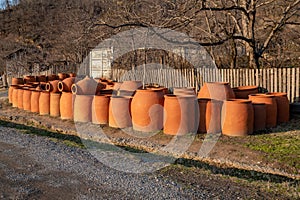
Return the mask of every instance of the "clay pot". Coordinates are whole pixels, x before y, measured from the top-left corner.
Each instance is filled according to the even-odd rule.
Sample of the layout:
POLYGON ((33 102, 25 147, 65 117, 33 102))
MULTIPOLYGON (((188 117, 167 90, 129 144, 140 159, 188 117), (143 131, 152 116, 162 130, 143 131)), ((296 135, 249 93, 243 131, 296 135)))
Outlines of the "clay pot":
POLYGON ((233 90, 235 94, 235 98, 240 99, 248 99, 248 95, 253 94, 259 93, 258 92, 258 86, 239 86, 241 87, 237 87, 233 88, 233 90))
POLYGON ((58 79, 58 76, 56 74, 52 74, 47 76, 47 80, 48 82, 53 81, 58 79))
POLYGON ((249 99, 254 103, 265 103, 266 105, 266 128, 271 128, 276 126, 277 124, 277 103, 274 95, 260 94, 251 94, 253 95, 249 95, 249 99))
POLYGON ((76 73, 69 73, 69 77, 76 77, 76 73))
POLYGON ((104 90, 100 90, 97 94, 98 95, 110 95, 114 92, 113 91, 112 89, 102 89, 104 90))
POLYGON ((266 107, 265 103, 251 103, 253 104, 254 114, 254 131, 258 131, 263 130, 266 128, 266 107))
POLYGON ((40 91, 36 91, 32 90, 31 93, 31 98, 30 102, 31 106, 30 105, 31 111, 31 112, 35 113, 39 113, 39 103, 40 91))
POLYGON ((122 84, 122 82, 114 82, 113 90, 119 90, 122 84))
POLYGON ((286 93, 282 93, 276 92, 278 93, 268 93, 266 94, 273 95, 274 95, 276 100, 277 106, 277 122, 280 123, 285 123, 289 121, 290 109, 289 101, 286 93))
POLYGON ((212 134, 221 133, 221 114, 223 102, 221 101, 213 100, 211 100, 207 102, 206 113, 206 127, 207 133, 212 134))
POLYGON ((67 119, 72 120, 73 118, 73 109, 75 97, 72 93, 62 92, 60 100, 60 111, 61 119, 67 119))
POLYGON ((50 116, 57 117, 61 116, 60 115, 60 102, 61 94, 59 93, 50 93, 50 116))
POLYGON ((112 96, 110 97, 109 110, 109 125, 110 127, 119 128, 124 128, 131 127, 132 125, 131 115, 130 111, 131 101, 132 98, 130 97, 116 96, 112 96))
POLYGON ((19 86, 18 88, 14 88, 12 92, 12 106, 14 107, 18 107, 18 94, 19 86))
POLYGON ((108 124, 109 120, 108 121, 109 115, 109 105, 110 97, 104 95, 100 95, 98 96, 94 96, 94 97, 92 105, 92 122, 96 124, 108 124))
POLYGON ((17 89, 18 93, 18 103, 17 107, 20 109, 23 109, 23 94, 24 90, 20 88, 21 89, 17 89))
POLYGON ((16 89, 20 88, 20 86, 16 85, 11 85, 9 88, 8 93, 9 103, 13 104, 11 103, 13 103, 13 90, 16 89))
POLYGON ((144 89, 146 90, 136 90, 136 92, 134 96, 131 104, 131 108, 133 128, 135 130, 145 132, 152 132, 161 130, 163 127, 163 112, 164 98, 164 94, 162 90, 150 90, 144 89))
POLYGON ((136 91, 124 90, 118 90, 117 93, 118 96, 134 96, 134 95, 136 91))
POLYGON ((49 115, 50 113, 50 93, 45 91, 41 92, 40 91, 39 106, 39 114, 42 115, 49 115))
POLYGON ((74 121, 79 122, 91 122, 92 120, 92 104, 94 96, 92 95, 77 95, 75 96, 74 105, 74 121))
POLYGON ((65 73, 58 73, 58 79, 62 81, 63 80, 69 77, 69 75, 65 73))
POLYGON ((173 94, 176 95, 196 95, 195 90, 195 88, 189 87, 185 88, 173 88, 173 94))
POLYGON ((199 122, 199 113, 197 100, 195 95, 189 95, 191 96, 186 95, 182 96, 172 95, 165 95, 164 106, 164 126, 163 131, 165 134, 176 135, 184 135, 190 133, 197 133, 198 126, 199 122))
POLYGON ((78 80, 74 77, 70 77, 63 80, 64 81, 59 81, 58 84, 58 91, 63 92, 63 91, 66 92, 71 92, 71 88, 74 83, 78 81, 75 80, 78 80))
POLYGON ((55 93, 59 92, 58 87, 59 80, 53 80, 55 81, 51 81, 47 83, 46 84, 46 91, 48 92, 55 93))
POLYGON ((230 136, 245 136, 253 133, 254 117, 254 112, 252 104, 252 102, 248 100, 235 99, 231 99, 231 100, 224 101, 222 109, 222 134, 230 136))
POLYGON ((24 82, 23 78, 12 78, 12 82, 11 85, 19 85, 24 84, 24 82))
POLYGON ((27 84, 32 82, 36 82, 36 80, 35 76, 24 76, 24 83, 27 84))
POLYGON ((93 95, 97 94, 98 91, 105 88, 105 85, 101 84, 101 83, 96 81, 92 78, 89 78, 87 75, 84 79, 79 81, 71 86, 71 90, 73 94, 82 95, 93 95))
POLYGON ((26 111, 31 111, 31 90, 27 89, 28 90, 24 90, 23 93, 23 109, 26 111))
POLYGON ((38 75, 40 76, 36 76, 36 81, 39 82, 47 82, 47 77, 44 75, 38 75))
POLYGON ((122 90, 133 91, 139 89, 141 89, 143 85, 141 81, 124 81, 121 85, 119 89, 122 90))
POLYGON ((235 95, 228 82, 207 82, 209 83, 205 83, 198 93, 198 98, 205 98, 219 100, 221 101, 235 98, 235 95))
POLYGON ((207 131, 206 118, 206 114, 207 112, 208 102, 212 101, 209 99, 198 99, 199 111, 199 119, 198 132, 201 133, 206 133, 207 131))

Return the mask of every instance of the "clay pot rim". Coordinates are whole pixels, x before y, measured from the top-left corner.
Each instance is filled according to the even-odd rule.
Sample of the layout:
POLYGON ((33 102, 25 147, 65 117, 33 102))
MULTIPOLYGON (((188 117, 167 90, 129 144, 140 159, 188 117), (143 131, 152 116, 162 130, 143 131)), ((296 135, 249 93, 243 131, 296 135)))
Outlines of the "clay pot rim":
POLYGON ((287 96, 287 93, 281 92, 270 92, 266 93, 267 95, 280 96, 284 97, 287 96))
POLYGON ((249 90, 258 89, 258 86, 241 86, 232 88, 235 92, 236 91, 242 90, 245 91, 249 90))
POLYGON ((262 93, 256 93, 258 94, 254 94, 248 95, 248 97, 252 97, 265 98, 273 98, 276 96, 262 93))
POLYGON ((180 95, 168 94, 163 96, 165 97, 163 98, 171 98, 169 99, 178 98, 193 98, 197 99, 198 98, 194 95, 180 95))
POLYGON ((229 100, 225 100, 224 102, 229 103, 252 103, 252 101, 251 100, 243 99, 227 99, 229 100))
MULTIPOLYGON (((139 92, 154 92, 163 91, 163 89, 162 88, 154 89, 149 89, 145 88, 147 89, 138 89, 134 91, 139 92)), ((123 90, 118 90, 121 91, 123 90)))
POLYGON ((190 89, 194 90, 196 88, 194 87, 173 87, 173 89, 190 89))
POLYGON ((207 84, 216 84, 225 85, 229 85, 229 82, 204 82, 207 84))
POLYGON ((114 95, 110 96, 110 98, 121 99, 131 99, 134 97, 130 96, 119 96, 114 95))

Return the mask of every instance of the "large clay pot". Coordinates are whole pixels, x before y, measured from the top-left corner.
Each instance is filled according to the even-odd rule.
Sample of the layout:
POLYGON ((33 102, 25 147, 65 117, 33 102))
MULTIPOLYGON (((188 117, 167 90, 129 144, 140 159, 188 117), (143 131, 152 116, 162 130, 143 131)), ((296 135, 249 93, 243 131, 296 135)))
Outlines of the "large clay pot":
POLYGON ((12 95, 12 106, 14 107, 18 107, 18 93, 19 87, 14 89, 13 88, 12 95))
POLYGON ((30 100, 31 106, 30 105, 31 109, 31 112, 35 113, 39 113, 39 101, 40 93, 41 93, 40 91, 32 90, 31 93, 31 102, 30 100))
POLYGON ((143 85, 141 81, 124 81, 121 85, 119 89, 122 90, 133 91, 139 89, 141 89, 143 85))
POLYGON ((125 128, 130 127, 132 126, 131 113, 130 114, 131 97, 115 96, 111 96, 109 106, 109 125, 110 127, 119 128, 125 128))
POLYGON ((31 90, 27 89, 28 90, 24 90, 23 93, 23 109, 26 111, 31 111, 31 90))
POLYGON ((163 112, 164 98, 164 94, 162 90, 150 90, 144 89, 146 90, 136 90, 136 92, 134 96, 131 104, 131 108, 133 128, 135 130, 145 132, 152 132, 161 130, 163 127, 163 112))
POLYGON ((199 111, 199 121, 198 132, 201 133, 206 133, 207 131, 206 118, 206 114, 207 112, 208 102, 212 101, 209 99, 198 99, 199 111))
POLYGON ((58 76, 56 74, 52 74, 47 76, 47 80, 48 82, 53 81, 58 79, 58 76))
POLYGON ((197 100, 195 95, 186 95, 182 96, 172 95, 165 95, 164 106, 164 126, 163 131, 165 134, 176 135, 184 135, 190 133, 197 133, 198 126, 199 122, 199 113, 197 100))
POLYGON ((60 102, 61 94, 59 93, 50 93, 50 116, 57 117, 61 116, 60 115, 60 102))
POLYGON ((77 95, 75 96, 74 107, 74 121, 77 122, 91 122, 92 120, 92 109, 93 95, 77 95))
POLYGON ((18 93, 18 106, 16 106, 20 109, 23 109, 23 94, 24 90, 20 88, 21 89, 17 89, 18 93))
POLYGON ((12 78, 12 82, 11 85, 19 85, 24 84, 24 82, 23 78, 12 78))
POLYGON ((61 119, 65 119, 72 120, 73 118, 73 109, 75 97, 76 96, 71 93, 67 92, 62 92, 60 100, 60 111, 61 119))
POLYGON ((203 85, 198 94, 198 98, 206 98, 210 99, 219 100, 221 101, 235 98, 235 95, 228 82, 208 82, 203 85))
POLYGON ((79 80, 74 77, 70 77, 63 80, 64 81, 59 81, 58 84, 58 90, 61 92, 71 92, 71 88, 74 83, 78 81, 75 80, 79 80))
POLYGON ((12 104, 13 102, 13 90, 15 90, 21 87, 17 85, 11 85, 9 88, 8 92, 9 102, 10 103, 12 104))
POLYGON ((253 95, 249 95, 249 99, 254 103, 265 103, 266 105, 266 128, 271 128, 276 126, 277 124, 277 103, 274 95, 260 94, 251 94, 253 95))
POLYGON ((36 76, 36 81, 39 82, 47 82, 47 77, 44 75, 38 75, 40 76, 36 76))
POLYGON ((253 104, 254 112, 254 131, 258 131, 263 130, 266 128, 266 107, 265 103, 251 103, 253 104))
POLYGON ((58 79, 62 81, 63 80, 69 77, 69 74, 63 73, 58 73, 58 79))
POLYGON ((48 92, 55 93, 59 92, 58 87, 59 80, 53 80, 55 81, 51 81, 46 84, 46 91, 48 92))
POLYGON ((105 88, 105 85, 101 84, 101 83, 96 81, 92 78, 89 78, 87 75, 83 80, 81 80, 76 83, 72 85, 71 89, 73 94, 82 95, 93 95, 97 94, 98 91, 105 88))
POLYGON ((253 133, 254 117, 254 112, 252 104, 253 103, 249 100, 233 99, 225 101, 224 101, 222 109, 222 122, 221 120, 222 128, 222 134, 230 136, 245 136, 253 133))
POLYGON ((280 123, 285 123, 289 121, 290 109, 289 101, 286 93, 282 93, 276 92, 278 93, 268 93, 266 94, 273 95, 274 95, 276 100, 277 106, 277 122, 280 123))
POLYGON ((45 91, 44 91, 40 93, 39 104, 39 114, 42 115, 49 115, 50 113, 50 93, 45 91))
POLYGON ((182 88, 175 88, 177 87, 173 88, 173 94, 176 95, 195 95, 196 97, 195 88, 190 87, 182 88))
POLYGON ((94 97, 92 107, 92 122, 96 124, 108 124, 109 112, 109 105, 110 97, 105 95, 99 95, 95 96, 94 97))
POLYGON ((24 83, 27 84, 32 82, 36 82, 36 80, 35 76, 24 76, 24 83))
POLYGON ((221 114, 223 102, 221 101, 213 100, 211 100, 207 102, 206 113, 206 129, 207 133, 212 134, 222 133, 221 132, 221 114))
POLYGON ((253 94, 259 93, 258 92, 258 86, 239 86, 241 87, 237 87, 233 88, 233 90, 235 94, 235 98, 240 99, 248 99, 248 95, 253 94))

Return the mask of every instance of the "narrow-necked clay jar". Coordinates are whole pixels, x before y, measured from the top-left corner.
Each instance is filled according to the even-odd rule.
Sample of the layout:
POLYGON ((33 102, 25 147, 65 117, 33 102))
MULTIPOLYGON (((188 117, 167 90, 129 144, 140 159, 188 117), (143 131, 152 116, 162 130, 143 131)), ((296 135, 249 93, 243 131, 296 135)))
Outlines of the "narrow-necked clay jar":
POLYGON ((222 134, 230 136, 245 136, 253 133, 254 117, 254 112, 252 104, 253 103, 249 100, 237 99, 232 99, 224 101, 222 109, 222 119, 221 123, 222 125, 222 134))
POLYGON ((248 99, 248 97, 250 94, 254 94, 258 93, 258 86, 239 86, 241 87, 237 87, 233 88, 234 94, 235 92, 235 97, 238 99, 248 99))
POLYGON ((228 82, 206 82, 200 90, 198 94, 198 98, 206 98, 210 99, 219 100, 221 101, 235 98, 235 95, 233 91, 228 82))
POLYGON ((290 112, 290 108, 289 101, 287 95, 287 93, 273 92, 275 93, 268 93, 266 94, 273 95, 274 95, 276 100, 277 106, 277 122, 280 123, 285 123, 289 121, 290 112))

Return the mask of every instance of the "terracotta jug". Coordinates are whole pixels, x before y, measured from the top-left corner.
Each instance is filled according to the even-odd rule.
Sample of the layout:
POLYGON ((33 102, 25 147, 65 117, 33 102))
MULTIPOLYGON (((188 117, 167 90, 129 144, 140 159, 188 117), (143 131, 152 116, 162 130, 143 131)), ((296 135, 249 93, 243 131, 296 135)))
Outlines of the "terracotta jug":
POLYGON ((39 104, 39 114, 42 115, 49 115, 50 113, 50 93, 45 91, 44 91, 40 93, 39 104))
POLYGON ((208 102, 212 101, 209 99, 198 99, 199 111, 199 121, 198 132, 201 133, 205 133, 207 132, 206 119, 206 114, 207 112, 208 102))
POLYGON ((30 105, 31 109, 31 112, 35 113, 39 113, 39 103, 40 91, 32 90, 31 91, 31 102, 30 100, 31 106, 30 105))
POLYGON ((18 106, 16 106, 20 109, 23 109, 23 94, 24 90, 20 88, 21 89, 17 89, 18 93, 18 106))
POLYGON ((249 99, 254 103, 265 103, 266 107, 266 128, 271 128, 276 126, 277 124, 277 103, 274 95, 260 94, 251 94, 253 95, 249 95, 249 99))
POLYGON ((143 85, 141 81, 125 81, 121 84, 120 89, 121 90, 133 91, 139 89, 140 89, 144 86, 143 85))
POLYGON ((60 100, 61 94, 59 93, 50 93, 50 116, 57 117, 61 116, 60 115, 60 100))
POLYGON ((153 132, 161 130, 163 127, 163 111, 164 99, 164 95, 162 90, 150 90, 144 89, 146 90, 136 90, 136 92, 134 96, 131 104, 131 108, 133 128, 135 130, 145 132, 153 132))
POLYGON ((75 97, 76 96, 71 93, 67 92, 62 92, 60 100, 60 111, 61 119, 65 119, 72 120, 73 118, 73 109, 75 97))
POLYGON ((48 92, 55 93, 59 92, 58 87, 59 80, 53 80, 55 81, 51 81, 46 84, 46 91, 48 92))
POLYGON ((87 75, 83 80, 81 80, 76 83, 72 85, 71 89, 73 94, 82 95, 93 95, 97 94, 98 91, 105 88, 105 85, 101 84, 101 83, 96 81, 92 78, 89 78, 87 75))
POLYGON ((182 96, 172 95, 165 95, 164 106, 164 126, 163 131, 165 134, 176 135, 184 135, 190 133, 196 134, 197 132, 199 121, 199 113, 197 100, 195 95, 186 95, 182 96))
POLYGON ((289 101, 287 95, 287 93, 281 93, 277 92, 275 93, 268 93, 266 94, 273 95, 274 95, 276 100, 277 106, 277 122, 280 123, 285 123, 289 121, 290 111, 290 106, 289 101))
POLYGON ((235 95, 228 82, 206 82, 200 90, 198 94, 198 98, 205 98, 219 100, 221 101, 235 98, 235 95))
POLYGON ((92 120, 92 104, 94 95, 77 95, 75 96, 74 105, 74 121, 77 122, 91 122, 92 120))
POLYGON ((35 76, 24 76, 24 83, 27 84, 32 82, 36 82, 36 80, 35 76))
POLYGON ((221 101, 215 100, 211 100, 207 102, 206 113, 206 127, 207 133, 212 134, 221 133, 221 114, 223 102, 221 101))
POLYGON ((266 128, 266 107, 265 103, 251 103, 253 104, 254 112, 254 131, 258 131, 263 130, 266 128))
POLYGON ((182 88, 176 87, 174 88, 173 89, 173 94, 176 95, 195 95, 196 97, 195 88, 191 87, 189 87, 184 88, 184 87, 182 88))
POLYGON ((31 90, 27 89, 23 91, 23 109, 26 111, 31 111, 31 90))
POLYGON ((92 122, 95 124, 108 124, 109 110, 109 105, 110 97, 105 95, 98 95, 94 96, 92 107, 92 122))
POLYGON ((241 87, 237 87, 233 88, 233 90, 235 94, 235 98, 240 99, 248 99, 248 95, 253 94, 259 93, 258 92, 258 86, 239 86, 241 87))
POLYGON ((56 74, 52 74, 47 76, 47 80, 48 82, 56 80, 58 80, 58 76, 56 74))
POLYGON ((74 83, 79 81, 81 79, 77 79, 76 77, 70 77, 63 80, 64 81, 59 81, 58 84, 58 90, 61 92, 71 92, 71 88, 74 83))
POLYGON ((11 85, 19 85, 24 84, 24 82, 23 78, 12 78, 12 82, 11 85))
POLYGON ((222 134, 230 136, 245 136, 253 133, 254 117, 254 112, 252 104, 253 103, 249 100, 233 99, 225 101, 224 101, 222 109, 222 122, 221 120, 222 128, 222 134))
POLYGON ((131 113, 130 114, 131 97, 116 96, 112 96, 110 97, 109 110, 109 125, 110 127, 119 128, 125 128, 130 127, 132 126, 131 113))

